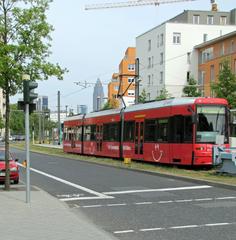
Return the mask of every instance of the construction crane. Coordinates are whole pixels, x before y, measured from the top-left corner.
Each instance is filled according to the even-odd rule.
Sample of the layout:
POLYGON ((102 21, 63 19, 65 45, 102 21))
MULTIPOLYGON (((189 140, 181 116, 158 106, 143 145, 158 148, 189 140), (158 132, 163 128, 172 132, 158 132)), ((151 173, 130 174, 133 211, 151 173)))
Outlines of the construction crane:
POLYGON ((95 10, 100 9, 117 8, 134 7, 138 6, 151 5, 158 6, 161 4, 165 4, 182 2, 198 1, 196 0, 135 0, 137 1, 132 0, 134 1, 121 2, 107 3, 95 4, 85 5, 85 10, 95 10))

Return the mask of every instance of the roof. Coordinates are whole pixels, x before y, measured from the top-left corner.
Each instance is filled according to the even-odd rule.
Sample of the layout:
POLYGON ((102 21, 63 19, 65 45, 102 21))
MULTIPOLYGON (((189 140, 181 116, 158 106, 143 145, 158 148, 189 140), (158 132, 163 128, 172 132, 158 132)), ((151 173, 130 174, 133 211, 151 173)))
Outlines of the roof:
POLYGON ((236 36, 236 31, 232 31, 234 32, 231 32, 227 34, 221 36, 210 40, 195 46, 194 48, 197 49, 202 48, 207 46, 218 42, 229 38, 232 37, 236 36))

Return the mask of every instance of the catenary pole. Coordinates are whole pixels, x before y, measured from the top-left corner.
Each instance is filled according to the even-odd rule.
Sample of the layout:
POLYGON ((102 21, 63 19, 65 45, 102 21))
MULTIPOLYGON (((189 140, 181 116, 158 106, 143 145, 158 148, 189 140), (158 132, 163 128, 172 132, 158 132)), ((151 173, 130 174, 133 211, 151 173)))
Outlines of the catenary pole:
POLYGON ((58 145, 60 145, 61 144, 60 139, 61 134, 61 130, 60 115, 60 91, 58 91, 58 145))

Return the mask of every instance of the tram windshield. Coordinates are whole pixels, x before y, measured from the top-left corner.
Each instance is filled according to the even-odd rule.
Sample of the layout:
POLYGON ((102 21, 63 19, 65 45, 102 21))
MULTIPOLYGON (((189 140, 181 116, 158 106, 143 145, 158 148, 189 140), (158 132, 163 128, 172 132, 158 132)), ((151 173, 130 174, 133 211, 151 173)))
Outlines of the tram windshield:
POLYGON ((196 142, 199 143, 215 143, 218 135, 224 136, 224 143, 228 142, 226 122, 227 124, 226 117, 226 110, 225 106, 198 106, 197 109, 197 119, 198 117, 197 125, 196 142))

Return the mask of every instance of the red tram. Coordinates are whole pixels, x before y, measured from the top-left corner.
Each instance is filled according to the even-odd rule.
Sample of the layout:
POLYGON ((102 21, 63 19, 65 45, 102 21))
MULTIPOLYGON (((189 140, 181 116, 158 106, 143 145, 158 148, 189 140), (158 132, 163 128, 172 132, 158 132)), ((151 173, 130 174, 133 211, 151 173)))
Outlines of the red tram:
POLYGON ((67 118, 64 122, 64 129, 63 148, 65 152, 84 154, 88 155, 103 156, 117 158, 128 158, 145 161, 172 164, 199 166, 204 165, 212 165, 212 147, 215 143, 217 136, 224 136, 224 144, 227 146, 229 142, 229 117, 228 104, 225 99, 213 98, 174 98, 166 100, 134 105, 124 109, 116 109, 90 113, 85 115, 80 115, 67 118))

